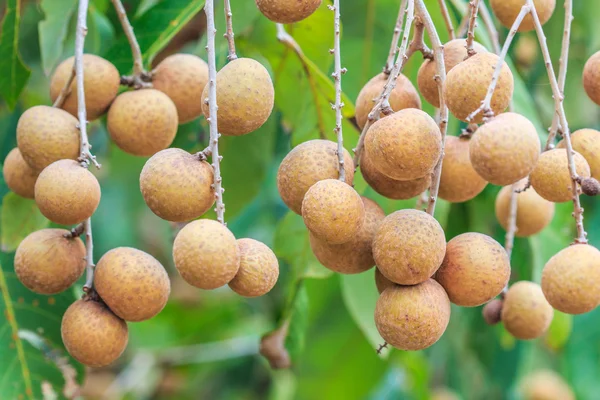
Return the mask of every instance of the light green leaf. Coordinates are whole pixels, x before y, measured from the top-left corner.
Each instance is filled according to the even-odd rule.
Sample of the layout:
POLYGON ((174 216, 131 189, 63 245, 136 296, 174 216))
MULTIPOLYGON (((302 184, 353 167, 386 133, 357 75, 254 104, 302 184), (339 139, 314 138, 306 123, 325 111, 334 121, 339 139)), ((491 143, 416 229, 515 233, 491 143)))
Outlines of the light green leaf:
POLYGON ((35 231, 44 228, 50 223, 40 212, 34 200, 23 198, 13 193, 8 193, 3 199, 1 213, 0 229, 1 237, 1 249, 5 252, 10 252, 15 250, 19 244, 26 236, 35 231))
POLYGON ((39 23, 39 35, 40 49, 43 69, 46 74, 50 74, 63 53, 63 48, 67 34, 68 22, 76 9, 77 1, 73 0, 42 0, 40 4, 41 9, 45 15, 45 19, 39 23))
POLYGON ((553 350, 558 351, 562 349, 567 343, 571 334, 573 323, 573 315, 563 313, 555 309, 553 319, 544 339, 546 345, 553 350))

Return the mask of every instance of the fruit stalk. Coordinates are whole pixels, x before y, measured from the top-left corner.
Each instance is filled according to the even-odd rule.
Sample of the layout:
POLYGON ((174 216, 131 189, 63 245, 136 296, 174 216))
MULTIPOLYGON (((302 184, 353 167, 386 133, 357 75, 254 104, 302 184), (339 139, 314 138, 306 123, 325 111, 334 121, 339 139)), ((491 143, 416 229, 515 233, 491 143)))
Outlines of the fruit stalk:
POLYGON ((473 0, 469 2, 470 11, 470 15, 468 25, 466 44, 467 53, 467 57, 470 57, 476 54, 476 53, 473 47, 474 37, 474 32, 477 25, 477 17, 479 10, 480 4, 480 0, 473 0))
POLYGON ((58 108, 62 107, 67 96, 70 94, 71 90, 71 85, 73 82, 76 76, 75 63, 74 64, 70 75, 53 104, 52 107, 58 108))
POLYGON ((500 54, 501 48, 499 41, 499 35, 493 19, 485 3, 486 2, 480 2, 479 9, 479 14, 492 43, 493 49, 495 54, 500 54))
POLYGON ((228 53, 227 60, 232 61, 238 58, 236 52, 233 27, 232 24, 232 13, 231 9, 230 0, 224 0, 224 7, 226 22, 226 32, 223 36, 227 39, 228 45, 228 53))
POLYGON ((332 74, 335 80, 335 85, 336 95, 334 108, 336 113, 336 124, 334 130, 337 137, 337 151, 339 167, 339 181, 346 182, 344 163, 343 130, 342 132, 342 109, 344 105, 341 99, 342 89, 342 75, 346 73, 346 69, 341 67, 340 29, 340 0, 334 0, 334 5, 329 7, 334 13, 334 49, 333 49, 335 69, 334 73, 332 74))
POLYGON ((407 5, 407 0, 402 0, 400 6, 398 15, 394 29, 390 49, 386 63, 383 69, 384 74, 388 75, 391 73, 394 63, 395 58, 399 49, 398 45, 402 30, 402 26, 407 5))
POLYGON ((518 195, 519 183, 517 182, 511 186, 511 192, 509 210, 508 224, 508 228, 505 237, 505 249, 508 255, 509 259, 511 258, 514 242, 515 234, 517 230, 516 222, 517 218, 518 202, 517 203, 518 195))
POLYGON ((85 239, 86 251, 86 281, 83 288, 84 292, 89 292, 89 290, 93 288, 94 274, 94 268, 95 266, 93 260, 93 246, 92 227, 91 218, 89 218, 84 222, 85 228, 85 233, 86 241, 85 239))
POLYGON ((440 8, 449 36, 450 40, 456 39, 455 38, 455 34, 453 26, 448 10, 445 0, 438 0, 438 1, 440 8))

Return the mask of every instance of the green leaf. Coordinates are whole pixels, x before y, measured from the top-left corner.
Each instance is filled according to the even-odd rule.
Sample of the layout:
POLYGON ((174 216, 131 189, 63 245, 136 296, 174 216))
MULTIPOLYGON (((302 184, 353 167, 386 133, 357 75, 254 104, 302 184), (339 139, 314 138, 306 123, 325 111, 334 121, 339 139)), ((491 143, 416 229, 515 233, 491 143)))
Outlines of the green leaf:
POLYGON ((544 340, 546 345, 553 350, 558 351, 564 348, 568 341, 571 334, 573 322, 573 316, 568 314, 563 313, 555 309, 553 319, 544 340))
POLYGON ((39 37, 42 66, 45 74, 50 74, 62 55, 67 34, 68 22, 76 9, 77 1, 73 0, 42 0, 40 4, 41 9, 45 15, 45 19, 39 23, 39 37))
POLYGON ((40 212, 34 200, 23 198, 13 193, 8 193, 3 199, 1 213, 0 229, 1 237, 1 247, 3 252, 10 252, 15 250, 19 244, 26 236, 35 231, 44 228, 50 223, 40 212))
POLYGON ((304 349, 306 332, 308 327, 308 316, 309 300, 307 292, 303 282, 298 282, 297 292, 294 297, 289 309, 287 320, 289 324, 285 341, 285 346, 289 353, 292 360, 298 359, 304 349))

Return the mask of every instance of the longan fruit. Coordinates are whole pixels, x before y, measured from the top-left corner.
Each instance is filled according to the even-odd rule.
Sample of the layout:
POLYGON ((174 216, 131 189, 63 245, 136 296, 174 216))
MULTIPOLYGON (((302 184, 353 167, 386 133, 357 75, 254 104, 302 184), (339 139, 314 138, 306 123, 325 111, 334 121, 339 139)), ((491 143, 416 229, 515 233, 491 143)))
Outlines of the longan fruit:
POLYGON ((526 376, 521 383, 520 388, 524 400, 576 400, 575 394, 567 382, 562 377, 552 370, 544 370, 546 369, 536 371, 526 376))
POLYGON ((376 266, 375 271, 375 281, 377 289, 380 295, 382 293, 389 287, 395 285, 395 283, 386 278, 376 266))
POLYGON ((359 194, 350 186, 336 179, 326 179, 316 183, 307 191, 302 204, 302 216, 306 226, 315 237, 330 244, 340 244, 348 242, 357 236, 364 221, 365 215, 365 208, 359 194))
POLYGON ((589 98, 596 104, 600 105, 600 51, 592 55, 587 61, 584 66, 582 75, 583 79, 583 85, 586 92, 589 98))
POLYGON ((470 142, 470 159, 473 167, 482 178, 495 185, 510 185, 529 175, 534 168, 539 157, 541 144, 534 125, 525 117, 516 113, 508 112, 496 116, 477 129, 470 142))
POLYGON ((457 203, 464 202, 472 199, 482 192, 488 184, 476 171, 471 163, 469 152, 469 147, 470 140, 453 136, 447 136, 444 151, 445 155, 442 164, 442 168, 439 189, 439 197, 450 202, 457 203))
POLYGON ((552 321, 554 312, 552 307, 545 298, 541 288, 538 284, 526 281, 519 281, 514 284, 508 289, 503 302, 501 317, 504 326, 509 333, 516 338, 524 340, 533 339, 540 337, 546 332, 552 321))
POLYGON ((501 320, 501 316, 503 304, 503 300, 499 299, 493 299, 484 306, 482 310, 482 314, 485 321, 488 325, 494 325, 498 324, 501 320))
POLYGON ((478 233, 465 233, 455 237, 448 242, 443 263, 436 273, 435 278, 445 289, 452 303, 460 306, 471 307, 482 305, 500 294, 510 278, 510 262, 506 251, 499 243, 489 236, 478 233))
MULTIPOLYGON (((498 19, 502 25, 510 30, 515 20, 526 2, 525 0, 491 0, 490 5, 494 14, 498 19)), ((552 15, 555 8, 556 0, 533 0, 540 22, 543 25, 549 20, 552 15)), ((531 14, 527 14, 522 21, 518 29, 519 32, 527 32, 535 29, 534 21, 531 14)))
POLYGON ((42 214, 54 223, 65 225, 70 225, 82 222, 92 216, 99 204, 101 195, 99 183, 95 176, 75 160, 59 160, 46 167, 40 174, 35 185, 35 201, 42 214))
POLYGON ((153 89, 143 89, 121 93, 113 102, 108 112, 107 121, 107 128, 112 139, 119 148, 130 154, 138 156, 150 156, 170 146, 176 135, 178 125, 177 108, 171 99, 161 91, 153 89))
MULTIPOLYGON (((95 120, 104 114, 118 93, 120 82, 120 74, 116 67, 109 61, 101 57, 91 54, 84 54, 82 59, 83 63, 84 77, 84 91, 86 110, 86 116, 88 121, 95 120)), ((56 69, 51 79, 50 86, 50 96, 53 103, 56 100, 59 94, 64 87, 72 73, 74 66, 74 57, 70 57, 62 62, 56 69)), ((66 96, 64 104, 60 107, 77 118, 78 107, 77 84, 75 78, 70 86, 70 93, 66 96)))
POLYGON ((387 216, 380 225, 373 241, 373 252, 375 263, 382 274, 387 278, 395 283, 402 285, 414 285, 425 281, 430 278, 441 265, 446 249, 446 241, 444 231, 437 220, 425 212, 412 209, 403 209, 395 212, 387 216))
POLYGON ((199 217, 208 211, 215 202, 215 194, 213 186, 214 180, 214 174, 212 166, 205 161, 201 161, 198 155, 193 155, 181 149, 170 148, 161 151, 152 156, 145 164, 140 175, 140 190, 147 205, 157 216, 168 221, 181 222, 188 221, 199 217))
MULTIPOLYGON (((337 152, 337 144, 328 140, 315 139, 302 143, 295 147, 288 153, 279 166, 277 177, 277 185, 279 193, 284 203, 296 214, 301 214, 302 201, 309 188, 317 182, 326 179, 337 179, 339 175, 339 168, 337 152)), ((352 156, 344 148, 344 166, 346 183, 352 186, 354 178, 354 166, 352 156)))
POLYGON ((434 280, 429 279, 419 284, 412 286, 402 286, 396 285, 389 287, 383 291, 376 304, 375 315, 375 323, 378 330, 383 339, 392 346, 401 350, 422 350, 434 344, 442 336, 448 325, 451 311, 450 302, 444 289, 434 280))
POLYGON ((277 258, 273 251, 265 244, 256 240, 248 238, 237 239, 240 256, 240 264, 238 272, 235 276, 228 284, 231 289, 238 294, 245 297, 256 297, 261 296, 269 292, 276 284, 279 274, 279 266, 277 258))
MULTIPOLYGON (((590 166, 591 176, 595 178, 600 178, 600 157, 597 156, 600 154, 600 131, 592 129, 581 129, 571 133, 571 141, 573 149, 584 157, 590 166)), ((555 147, 566 149, 566 145, 563 139, 555 147)))
MULTIPOLYGON (((219 133, 228 136, 241 136, 257 130, 265 123, 271 114, 274 104, 274 88, 270 75, 264 66, 257 61, 249 58, 239 58, 226 64, 217 74, 217 97, 218 111, 217 116, 219 133)), ((210 111, 208 102, 209 92, 209 85, 207 84, 202 94, 202 109, 206 118, 210 118, 210 111)))
MULTIPOLYGON (((570 201, 573 197, 572 188, 572 182, 567 160, 567 153, 566 149, 552 149, 541 154, 535 167, 530 176, 530 181, 532 186, 540 196, 549 201, 559 203, 570 201)), ((576 169, 578 175, 583 178, 587 178, 591 177, 590 168, 584 157, 576 151, 573 155, 576 169)))
POLYGON ((4 180, 9 189, 21 197, 32 199, 34 198, 34 187, 39 173, 30 167, 28 163, 23 158, 19 149, 15 148, 9 152, 4 161, 3 170, 3 174, 4 180))
POLYGON ((318 9, 322 2, 322 0, 298 0, 294 1, 284 0, 255 0, 256 4, 263 15, 274 22, 285 24, 289 24, 298 22, 308 17, 318 9))
MULTIPOLYGON (((493 76, 496 65, 498 61, 498 56, 492 53, 479 53, 453 67, 447 76, 444 94, 449 109, 456 118, 464 122, 481 123, 483 119, 483 112, 478 113, 470 122, 466 118, 480 106, 485 97, 493 76)), ((497 115, 501 113, 509 106, 514 91, 514 80, 513 75, 508 65, 504 61, 490 104, 492 111, 497 115)))
POLYGON ((78 120, 67 112, 61 109, 41 105, 29 108, 20 117, 17 125, 16 134, 17 144, 23 158, 32 169, 40 171, 52 163, 62 159, 77 159, 80 154, 80 133, 78 127, 78 120))
POLYGON ((234 236, 228 228, 216 221, 204 219, 200 219, 187 224, 176 236, 173 246, 173 256, 175 265, 184 280, 193 286, 203 289, 216 289, 230 282, 238 272, 240 265, 240 250, 234 236))
POLYGON ((80 299, 73 303, 66 311, 62 319, 61 332, 63 342, 70 355, 78 361, 88 366, 97 368, 107 366, 120 357, 128 344, 128 328, 126 322, 119 318, 105 305, 96 301, 88 299, 80 299))

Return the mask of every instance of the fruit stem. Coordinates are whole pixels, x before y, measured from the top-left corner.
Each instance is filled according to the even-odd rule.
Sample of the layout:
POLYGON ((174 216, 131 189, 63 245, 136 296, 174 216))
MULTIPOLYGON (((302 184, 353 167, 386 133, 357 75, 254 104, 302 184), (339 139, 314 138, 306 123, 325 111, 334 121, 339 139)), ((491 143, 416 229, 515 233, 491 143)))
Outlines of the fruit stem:
POLYGON ((238 58, 236 52, 235 41, 234 37, 235 37, 232 24, 232 13, 231 9, 230 0, 224 0, 224 7, 226 22, 226 32, 223 36, 227 39, 229 52, 227 58, 228 61, 232 61, 238 58))
POLYGON ((477 27, 477 16, 479 11, 480 5, 480 0, 473 0, 469 2, 470 11, 470 15, 468 25, 466 44, 467 54, 467 58, 468 58, 476 54, 476 52, 473 47, 474 39, 475 28, 477 27))
POLYGON ((336 111, 336 124, 334 130, 337 137, 337 151, 339 167, 339 179, 342 183, 346 181, 345 170, 342 123, 342 109, 344 105, 341 98, 342 92, 342 75, 346 73, 346 68, 341 67, 340 31, 340 0, 334 0, 333 6, 328 6, 334 13, 334 49, 329 51, 334 55, 335 70, 332 75, 335 81, 335 89, 336 93, 335 98, 335 105, 331 107, 336 111))
POLYGON ((395 25, 389 52, 388 57, 384 66, 383 71, 384 74, 389 76, 391 72, 394 65, 394 61, 399 49, 398 45, 402 30, 402 26, 407 5, 407 0, 402 0, 400 6, 398 16, 395 25))
POLYGON ((73 68, 71 69, 71 73, 65 84, 61 90, 58 96, 52 106, 53 107, 58 108, 62 107, 66 98, 71 92, 71 86, 76 76, 75 62, 73 64, 73 68))
POLYGON ((439 5, 449 36, 450 40, 456 39, 455 38, 455 34, 453 26, 448 10, 445 0, 438 0, 439 5))
POLYGON ((94 271, 95 265, 93 261, 93 244, 92 229, 91 218, 89 218, 84 222, 85 228, 85 235, 86 239, 85 243, 86 247, 86 281, 83 288, 84 292, 88 293, 93 287, 94 275, 94 271))
POLYGON ((517 230, 517 225, 516 223, 517 219, 518 201, 517 203, 518 197, 519 183, 517 182, 511 186, 511 193, 509 207, 509 214, 507 231, 505 237, 505 246, 504 246, 510 260, 512 253, 514 242, 515 234, 517 230))
POLYGON ((489 36, 492 43, 493 49, 495 54, 500 54, 501 50, 499 39, 499 34, 491 15, 485 3, 486 2, 480 2, 479 9, 479 14, 484 24, 484 26, 487 31, 489 36))

